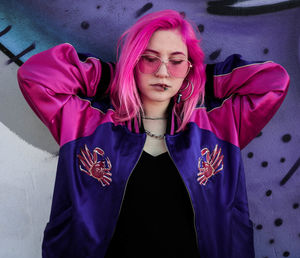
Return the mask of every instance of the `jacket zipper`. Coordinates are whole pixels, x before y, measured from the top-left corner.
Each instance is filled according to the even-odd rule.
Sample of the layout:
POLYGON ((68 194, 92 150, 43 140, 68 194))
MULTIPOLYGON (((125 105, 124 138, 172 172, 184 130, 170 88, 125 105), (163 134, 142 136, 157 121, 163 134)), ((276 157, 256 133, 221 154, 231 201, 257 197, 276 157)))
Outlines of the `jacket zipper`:
POLYGON ((196 227, 195 218, 196 220, 195 212, 191 198, 189 191, 180 173, 178 168, 177 168, 176 164, 173 159, 169 151, 166 141, 166 137, 164 135, 164 141, 166 148, 167 151, 172 161, 176 168, 177 172, 178 172, 181 179, 183 183, 183 184, 185 187, 188 194, 191 206, 193 211, 194 217, 194 221, 193 221, 196 240, 196 244, 198 252, 199 252, 198 237, 196 227))
MULTIPOLYGON (((123 194, 121 203, 118 214, 117 218, 117 222, 118 222, 118 221, 121 211, 123 204, 124 199, 126 192, 128 183, 131 176, 141 157, 143 152, 145 143, 144 144, 142 150, 139 155, 139 157, 130 173, 128 177, 126 182, 125 187, 123 194)), ((117 225, 117 223, 116 223, 115 227, 114 228, 112 236, 110 240, 111 241, 115 233, 117 225)))

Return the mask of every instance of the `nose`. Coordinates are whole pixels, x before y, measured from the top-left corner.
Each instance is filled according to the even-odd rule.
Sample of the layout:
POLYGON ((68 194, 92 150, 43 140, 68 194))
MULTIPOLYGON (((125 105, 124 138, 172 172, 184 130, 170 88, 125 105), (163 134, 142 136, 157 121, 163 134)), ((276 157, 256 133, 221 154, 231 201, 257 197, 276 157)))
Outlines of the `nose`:
POLYGON ((162 78, 167 77, 169 77, 168 69, 167 68, 167 64, 163 62, 161 62, 160 66, 155 74, 157 76, 162 78))

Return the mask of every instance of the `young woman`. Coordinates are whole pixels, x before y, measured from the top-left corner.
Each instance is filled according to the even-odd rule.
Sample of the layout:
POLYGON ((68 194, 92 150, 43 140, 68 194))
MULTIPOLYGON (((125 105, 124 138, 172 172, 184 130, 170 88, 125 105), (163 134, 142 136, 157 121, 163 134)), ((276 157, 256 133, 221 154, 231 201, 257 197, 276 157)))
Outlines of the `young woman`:
POLYGON ((50 219, 44 232, 43 257, 98 257, 198 257, 215 258, 254 257, 252 224, 249 217, 244 174, 240 151, 257 135, 279 108, 287 92, 289 77, 281 66, 272 62, 246 62, 238 55, 232 55, 223 62, 212 65, 203 65, 204 56, 192 26, 176 11, 166 10, 146 15, 122 35, 120 43, 121 53, 115 66, 91 57, 80 60, 74 48, 69 44, 62 44, 32 57, 19 69, 18 78, 21 89, 28 103, 50 130, 61 147, 50 219))

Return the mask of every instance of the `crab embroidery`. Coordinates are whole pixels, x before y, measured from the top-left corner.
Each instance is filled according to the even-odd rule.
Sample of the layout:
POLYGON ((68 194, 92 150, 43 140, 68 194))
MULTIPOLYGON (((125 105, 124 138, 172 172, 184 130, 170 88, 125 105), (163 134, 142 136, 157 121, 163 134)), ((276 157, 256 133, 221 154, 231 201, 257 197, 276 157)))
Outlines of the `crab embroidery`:
POLYGON ((222 170, 223 170, 223 160, 224 156, 219 154, 221 154, 221 149, 216 143, 216 145, 212 153, 211 154, 209 148, 204 148, 200 151, 202 156, 206 155, 206 160, 203 159, 203 157, 199 157, 198 164, 198 169, 199 171, 197 181, 202 185, 206 185, 208 179, 222 170))
POLYGON ((97 147, 93 150, 93 155, 90 151, 85 143, 85 147, 81 149, 81 155, 78 154, 77 156, 79 159, 79 168, 80 170, 96 179, 101 183, 103 187, 110 184, 112 181, 112 173, 110 173, 111 167, 112 169, 111 163, 108 157, 104 157, 104 152, 101 148, 97 147), (99 154, 102 159, 98 162, 98 156, 99 154))

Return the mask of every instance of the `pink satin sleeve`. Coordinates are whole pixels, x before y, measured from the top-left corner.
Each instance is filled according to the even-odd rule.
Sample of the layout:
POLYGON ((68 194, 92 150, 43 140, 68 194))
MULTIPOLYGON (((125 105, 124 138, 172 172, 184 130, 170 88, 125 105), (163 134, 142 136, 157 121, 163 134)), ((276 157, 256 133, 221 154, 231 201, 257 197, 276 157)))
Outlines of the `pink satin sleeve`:
POLYGON ((243 148, 258 134, 274 115, 282 103, 286 95, 289 84, 289 77, 285 69, 281 66, 272 62, 250 64, 233 69, 231 73, 214 76, 214 93, 216 98, 224 100, 221 106, 214 109, 208 112, 208 116, 214 128, 215 133, 236 145, 243 148))
POLYGON ((89 101, 83 100, 77 96, 80 93, 88 97, 93 97, 96 93, 101 75, 101 63, 99 59, 93 58, 89 58, 84 62, 80 61, 76 51, 72 45, 66 43, 54 47, 33 56, 26 61, 18 70, 18 81, 22 92, 29 105, 42 121, 50 130, 57 142, 61 145, 78 137, 87 135, 93 131, 96 127, 101 118, 101 112, 91 107, 89 101))

